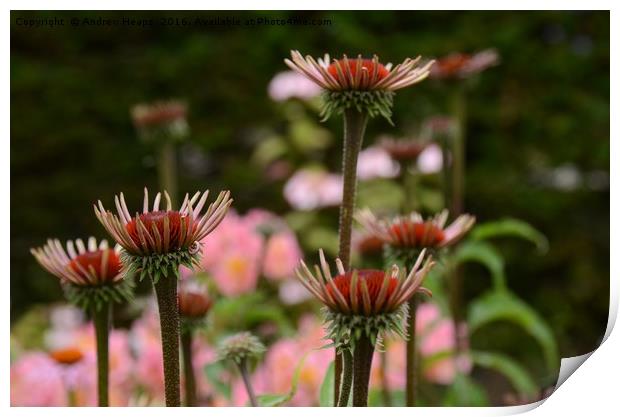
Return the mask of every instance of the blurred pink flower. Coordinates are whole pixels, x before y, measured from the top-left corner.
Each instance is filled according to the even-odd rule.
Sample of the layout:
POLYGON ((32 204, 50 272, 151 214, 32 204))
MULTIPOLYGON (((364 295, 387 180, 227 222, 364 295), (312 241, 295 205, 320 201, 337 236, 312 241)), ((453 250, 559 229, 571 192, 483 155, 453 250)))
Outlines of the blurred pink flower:
POLYGON ((254 224, 243 218, 233 211, 229 211, 219 227, 203 240, 203 254, 202 265, 205 270, 211 273, 219 291, 226 296, 233 296, 243 294, 254 290, 258 279, 260 259, 263 251, 263 237, 258 233, 254 224))
POLYGON ((41 352, 31 352, 24 355, 12 364, 10 371, 10 383, 11 387, 10 398, 11 406, 67 406, 67 400, 68 398, 61 372, 60 366, 45 353, 41 352))
POLYGON ((289 230, 283 230, 269 237, 266 248, 263 263, 263 274, 269 279, 276 280, 280 280, 292 277, 302 255, 298 242, 293 232, 289 230))
POLYGON ((443 167, 443 157, 441 148, 436 144, 430 144, 419 156, 417 162, 417 167, 420 172, 424 174, 431 174, 436 173, 441 171, 443 167))
POLYGON ((312 210, 318 208, 330 206, 336 206, 340 204, 342 199, 342 176, 329 173, 321 169, 316 169, 302 168, 293 174, 286 183, 284 189, 284 197, 293 208, 300 210, 312 210))
POLYGON ((305 100, 318 96, 321 92, 321 88, 304 76, 293 71, 286 71, 276 74, 269 84, 268 89, 269 96, 275 101, 284 101, 291 98, 297 98, 305 100))
POLYGON ((292 305, 301 303, 314 297, 298 280, 287 280, 280 285, 279 290, 279 297, 283 304, 288 305, 292 305))
MULTIPOLYGON (((422 357, 423 376, 427 380, 434 383, 446 385, 452 383, 458 371, 467 373, 471 370, 472 364, 466 353, 456 359, 454 355, 454 326, 452 321, 448 318, 441 316, 441 311, 437 305, 431 302, 422 304, 418 307, 416 321, 416 333, 419 338, 419 350, 422 357), (448 355, 437 358, 437 354, 448 353, 448 355)), ((389 389, 404 389, 405 384, 406 352, 406 343, 402 340, 389 339, 385 342, 388 362, 386 372, 389 389)), ((382 363, 379 353, 375 353, 371 375, 371 386, 376 389, 381 388, 381 380, 380 375, 382 363)))
POLYGON ((139 388, 143 390, 148 397, 149 403, 158 404, 164 404, 164 389, 162 353, 159 324, 158 317, 154 303, 149 303, 142 316, 134 322, 130 332, 130 340, 136 359, 134 374, 135 381, 139 388))
POLYGON ((357 168, 357 175, 360 180, 368 180, 376 178, 394 178, 400 173, 400 165, 391 158, 388 152, 378 146, 372 146, 360 151, 357 168))
POLYGON ((228 252, 222 255, 215 266, 211 270, 213 278, 220 292, 226 296, 235 296, 251 292, 256 288, 259 273, 258 266, 259 259, 243 248, 248 242, 239 241, 240 247, 235 251, 228 252))
MULTIPOLYGON (((327 369, 333 358, 333 352, 327 349, 317 349, 328 343, 322 339, 325 335, 321 324, 315 316, 307 315, 299 321, 298 337, 279 340, 270 347, 263 362, 252 376, 253 385, 258 395, 263 394, 285 394, 290 390, 294 372, 303 356, 308 353, 304 363, 301 367, 297 391, 292 400, 285 405, 294 406, 310 406, 317 405, 319 390, 327 369)), ((241 381, 236 380, 233 387, 233 404, 238 405, 245 405, 247 401, 247 395, 241 381)))

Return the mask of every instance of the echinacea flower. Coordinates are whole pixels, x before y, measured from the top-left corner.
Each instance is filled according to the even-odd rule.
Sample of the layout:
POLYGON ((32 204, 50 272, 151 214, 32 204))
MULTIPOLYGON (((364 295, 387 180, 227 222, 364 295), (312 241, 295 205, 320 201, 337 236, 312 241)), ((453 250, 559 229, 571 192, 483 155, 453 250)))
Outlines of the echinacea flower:
POLYGON ((358 158, 357 171, 357 177, 361 180, 369 180, 377 178, 395 178, 400 172, 400 167, 390 156, 385 150, 378 146, 371 146, 361 151, 358 158))
POLYGON ((420 255, 408 274, 395 265, 388 271, 366 269, 346 271, 338 258, 336 262, 338 275, 333 276, 322 249, 319 253, 321 266, 315 266, 313 273, 303 261, 296 271, 299 281, 319 300, 326 306, 327 332, 337 347, 353 347, 362 334, 369 338, 374 346, 378 334, 394 332, 405 339, 404 322, 407 315, 407 302, 416 292, 431 293, 420 285, 433 265, 430 255, 423 263, 425 256, 424 250, 420 255))
POLYGON ((305 168, 301 168, 292 175, 285 184, 283 191, 284 197, 289 204, 294 208, 298 210, 311 210, 324 207, 336 206, 342 202, 342 194, 343 180, 341 175, 329 173, 321 169, 305 168))
POLYGON ((412 59, 408 58, 394 67, 390 64, 383 65, 375 54, 371 59, 365 59, 360 55, 356 58, 350 59, 345 55, 339 60, 330 61, 330 57, 326 54, 323 59, 316 60, 310 56, 303 57, 298 51, 291 51, 291 59, 285 59, 285 63, 293 70, 304 75, 314 82, 324 90, 325 107, 322 112, 326 120, 333 113, 341 114, 345 109, 354 108, 360 112, 365 111, 372 117, 380 114, 390 120, 394 92, 424 80, 429 74, 429 70, 433 62, 428 62, 422 66, 418 65, 421 58, 412 59))
POLYGON ((394 160, 400 162, 415 161, 428 145, 428 143, 422 140, 404 139, 399 140, 386 136, 380 139, 379 146, 394 160))
POLYGON ((265 347, 256 336, 253 335, 249 332, 241 332, 227 337, 219 344, 217 352, 218 358, 221 360, 230 360, 238 364, 249 359, 256 359, 267 350, 265 347))
POLYGON ((320 94, 321 88, 306 77, 296 72, 290 71, 285 71, 275 75, 268 85, 268 91, 269 95, 274 101, 281 102, 293 98, 298 98, 304 100, 312 99, 320 94))
POLYGON ((80 239, 66 242, 66 250, 58 239, 49 239, 43 247, 30 249, 32 254, 42 267, 59 279, 70 301, 85 309, 95 308, 100 309, 103 304, 112 301, 119 302, 130 298, 133 285, 130 280, 123 279, 120 257, 119 247, 109 248, 106 240, 102 240, 98 243, 94 237, 90 237, 86 244, 80 239))
POLYGON ((248 332, 243 332, 225 338, 218 348, 218 357, 222 360, 230 360, 236 365, 242 377, 251 405, 255 407, 258 405, 248 370, 249 361, 254 361, 267 350, 257 337, 248 332))
POLYGON ((206 293, 195 291, 181 289, 178 294, 179 300, 179 311, 182 318, 191 319, 201 319, 207 314, 213 304, 211 299, 207 295, 206 293))
POLYGON ((212 305, 211 299, 207 296, 206 291, 193 290, 186 284, 180 288, 178 295, 179 311, 181 319, 181 339, 183 362, 183 370, 185 378, 185 406, 197 406, 196 376, 194 366, 193 352, 194 330, 205 324, 205 318, 212 305))
POLYGON ((50 352, 50 357, 60 364, 65 365, 72 365, 82 360, 84 356, 83 352, 79 349, 74 347, 65 347, 67 348, 57 349, 50 352))
POLYGON ((152 140, 164 135, 168 137, 181 138, 187 134, 188 128, 186 119, 187 107, 185 103, 175 100, 159 101, 153 103, 147 104, 142 103, 134 106, 131 110, 131 115, 135 126, 138 130, 141 137, 147 140, 152 140))
POLYGON ((197 192, 191 199, 187 193, 179 210, 173 210, 169 194, 165 190, 166 210, 160 209, 161 193, 157 193, 151 209, 149 207, 148 191, 145 187, 144 193, 143 212, 132 217, 126 205, 123 193, 115 197, 117 215, 105 209, 100 200, 94 207, 96 216, 108 232, 122 247, 125 266, 140 272, 140 279, 148 274, 156 281, 171 270, 178 276, 178 265, 184 265, 191 268, 197 264, 200 251, 200 241, 219 225, 232 202, 229 191, 220 192, 215 202, 210 204, 205 213, 201 212, 206 203, 209 192, 197 192))
POLYGON ((499 56, 496 50, 492 49, 487 49, 474 54, 458 53, 453 53, 437 60, 430 73, 432 78, 443 79, 463 79, 481 72, 486 69, 499 63, 499 56))
POLYGON ((436 249, 452 245, 462 238, 471 228, 475 222, 475 217, 466 214, 460 215, 450 226, 445 227, 449 212, 445 210, 435 216, 425 219, 417 211, 404 216, 399 216, 389 219, 378 219, 370 210, 366 209, 360 211, 356 216, 357 220, 364 226, 366 230, 381 239, 386 244, 394 248, 428 249, 436 249))
POLYGON ((10 365, 10 402, 11 406, 33 406, 37 407, 52 406, 67 406, 67 397, 63 379, 63 375, 61 367, 46 353, 37 351, 38 352, 29 352, 22 356, 10 365))
POLYGON ((232 202, 228 192, 221 192, 215 202, 211 203, 204 214, 200 214, 208 198, 208 191, 202 194, 198 191, 191 199, 187 193, 179 211, 172 209, 172 204, 168 194, 165 190, 166 210, 160 210, 161 193, 156 194, 151 211, 149 208, 148 191, 145 187, 142 214, 136 213, 132 219, 122 193, 115 198, 118 215, 106 210, 100 200, 95 208, 96 216, 105 228, 117 241, 123 247, 122 260, 127 271, 139 273, 142 280, 147 275, 153 283, 158 302, 162 348, 164 363, 165 396, 167 406, 180 406, 180 385, 179 346, 180 326, 177 290, 177 281, 180 265, 192 268, 199 264, 201 246, 200 241, 219 225, 232 202))

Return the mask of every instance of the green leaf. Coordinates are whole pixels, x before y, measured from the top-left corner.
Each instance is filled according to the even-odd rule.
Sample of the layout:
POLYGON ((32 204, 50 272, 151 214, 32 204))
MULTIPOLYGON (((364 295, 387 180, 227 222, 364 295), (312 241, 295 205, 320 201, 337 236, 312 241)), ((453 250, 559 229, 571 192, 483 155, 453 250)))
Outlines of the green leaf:
POLYGON ((260 407, 275 407, 281 405, 286 402, 290 400, 288 392, 287 394, 268 394, 260 395, 256 397, 258 403, 260 407))
POLYGON ((478 240, 487 239, 495 237, 511 236, 518 237, 529 241, 535 244, 539 252, 543 253, 548 250, 548 240, 544 235, 527 223, 518 219, 508 218, 481 224, 475 227, 471 233, 471 237, 478 240))
POLYGON ((332 361, 329 366, 326 372, 322 383, 320 388, 319 399, 319 405, 322 407, 329 407, 333 406, 334 390, 335 379, 334 370, 334 362, 332 361))
POLYGON ((222 374, 225 369, 221 361, 217 361, 206 365, 203 370, 207 378, 216 391, 223 395, 226 399, 231 400, 231 388, 229 384, 223 382, 222 374))
POLYGON ((559 367, 558 348, 551 329, 538 313, 515 295, 506 290, 489 292, 476 299, 470 304, 468 312, 468 322, 470 330, 472 333, 479 328, 491 322, 504 320, 512 322, 523 328, 523 330, 536 339, 543 351, 545 361, 549 370, 554 371, 559 367))
POLYGON ((493 246, 488 243, 480 241, 467 241, 461 245, 453 255, 453 262, 457 264, 468 262, 478 262, 487 268, 491 274, 495 289, 502 289, 506 287, 506 279, 504 271, 504 261, 501 255, 493 246))
POLYGON ((502 374, 509 380, 515 390, 520 394, 528 398, 534 397, 537 393, 538 389, 536 384, 527 371, 519 364, 511 358, 503 354, 499 353, 476 351, 470 353, 474 364, 479 366, 490 369, 502 374))
POLYGON ((267 407, 276 407, 284 404, 291 400, 297 392, 299 379, 303 365, 308 356, 311 352, 306 352, 303 356, 298 363, 293 374, 291 384, 291 388, 288 393, 282 394, 265 394, 257 396, 257 400, 260 406, 267 407))
POLYGON ((443 405, 446 406, 479 406, 481 407, 489 405, 489 401, 484 388, 468 376, 463 374, 457 374, 453 383, 448 389, 444 398, 443 405))

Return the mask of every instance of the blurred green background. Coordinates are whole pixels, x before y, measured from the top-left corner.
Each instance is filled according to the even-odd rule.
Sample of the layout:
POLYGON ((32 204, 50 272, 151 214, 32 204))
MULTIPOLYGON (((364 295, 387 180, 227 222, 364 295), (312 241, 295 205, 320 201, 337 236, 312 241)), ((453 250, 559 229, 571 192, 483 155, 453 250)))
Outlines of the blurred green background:
MULTIPOLYGON (((57 281, 44 272, 29 254, 29 247, 42 244, 47 237, 72 238, 91 235, 105 236, 93 213, 92 205, 98 198, 110 205, 114 194, 124 190, 131 206, 137 204, 143 187, 157 188, 154 153, 138 141, 128 113, 134 103, 175 96, 188 101, 191 139, 180 148, 180 191, 230 188, 238 211, 260 206, 283 214, 291 209, 281 195, 283 182, 265 178, 263 166, 248 162, 260 141, 286 129, 281 108, 270 100, 266 87, 275 73, 286 70, 283 60, 293 48, 305 54, 377 54, 386 61, 397 62, 411 55, 439 56, 455 51, 473 52, 490 47, 498 49, 502 64, 485 72, 468 96, 466 209, 483 221, 510 216, 528 221, 550 239, 550 251, 539 256, 525 242, 502 241, 510 287, 548 320, 558 338, 561 356, 572 356, 592 350, 599 344, 607 322, 609 292, 609 12, 375 12, 121 12, 11 12, 11 319, 14 323, 35 305, 63 298, 57 281), (329 18, 332 25, 319 26, 207 27, 84 27, 28 28, 16 25, 16 18, 56 18, 80 17, 191 18, 227 17, 329 18)), ((379 118, 370 122, 367 145, 380 133, 407 134, 426 117, 447 112, 447 90, 430 81, 398 93, 394 113, 395 128, 379 118)), ((472 299, 490 283, 478 266, 467 267, 466 296, 472 299)), ((340 122, 335 118, 321 126, 334 134, 328 163, 334 171, 338 169, 340 122)), ((509 326, 493 333, 500 343, 509 326)), ((328 214, 336 224, 335 210, 328 214)))

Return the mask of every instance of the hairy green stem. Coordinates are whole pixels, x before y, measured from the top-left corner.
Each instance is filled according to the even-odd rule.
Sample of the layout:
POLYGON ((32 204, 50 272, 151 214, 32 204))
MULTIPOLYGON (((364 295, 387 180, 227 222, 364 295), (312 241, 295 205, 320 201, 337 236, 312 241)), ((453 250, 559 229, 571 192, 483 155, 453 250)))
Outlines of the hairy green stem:
POLYGON ((387 376, 388 359, 387 352, 387 346, 385 346, 385 349, 380 352, 381 367, 380 368, 381 390, 383 402, 384 406, 388 407, 392 407, 392 398, 388 381, 387 376))
POLYGON ((416 406, 418 382, 418 360, 416 334, 416 318, 418 302, 418 298, 415 294, 408 302, 409 311, 408 326, 408 339, 406 343, 406 406, 411 407, 416 406))
MULTIPOLYGON (((466 126, 466 97, 464 87, 460 86, 455 89, 453 99, 453 112, 456 123, 455 133, 452 142, 452 179, 450 209, 451 215, 455 218, 463 213, 465 192, 466 140, 465 132, 466 126)), ((463 273, 462 268, 456 267, 451 270, 450 285, 451 308, 455 331, 455 336, 456 352, 461 353, 464 344, 460 333, 458 330, 463 319, 463 273)))
POLYGON ((465 132, 466 104, 465 93, 462 88, 457 88, 454 93, 453 102, 453 109, 456 125, 451 145, 452 149, 452 187, 451 191, 452 195, 450 207, 451 214, 456 217, 463 212, 465 187, 465 153, 466 143, 465 132))
POLYGON ((371 342, 370 338, 364 333, 356 343, 353 355, 353 407, 366 407, 368 403, 368 395, 371 369, 374 350, 374 346, 371 342))
POLYGON ((246 365, 245 359, 238 364, 238 367, 241 375, 252 407, 257 407, 259 406, 253 389, 247 368, 247 363, 246 365))
POLYGON ((338 353, 337 349, 334 348, 335 355, 334 364, 334 403, 333 401, 334 406, 337 406, 339 401, 340 395, 340 387, 342 378, 343 368, 343 361, 342 354, 338 353))
POLYGON ((99 310, 93 308, 93 319, 95 331, 97 355, 98 389, 98 406, 103 407, 109 406, 108 384, 109 370, 109 333, 111 318, 111 309, 109 303, 104 303, 99 310))
POLYGON ((159 151, 157 167, 158 167, 158 173, 160 188, 167 191, 171 199, 173 206, 176 206, 177 200, 177 163, 174 143, 170 140, 166 140, 161 145, 159 151))
POLYGON ((192 343, 193 339, 191 329, 188 329, 181 333, 181 343, 184 375, 185 379, 185 405, 189 407, 197 406, 196 382, 193 365, 192 343))
POLYGON ((342 168, 343 178, 343 191, 342 204, 340 208, 339 225, 339 251, 338 256, 347 270, 350 265, 351 235, 357 184, 357 162, 362 143, 368 116, 365 112, 359 112, 354 109, 347 109, 344 114, 344 131, 343 154, 342 168))
MULTIPOLYGON (((364 134, 368 119, 368 114, 365 112, 360 112, 355 109, 349 109, 344 112, 344 128, 343 151, 342 165, 343 183, 343 192, 342 203, 340 207, 339 220, 339 249, 338 256, 342 262, 345 269, 349 269, 350 265, 351 239, 353 216, 355 208, 355 202, 357 182, 357 162, 363 139, 364 134)), ((340 396, 340 390, 343 368, 342 359, 339 353, 335 349, 335 373, 334 396, 334 404, 338 404, 340 396)))
POLYGON ((161 332, 164 371, 165 401, 167 407, 177 407, 181 405, 180 396, 180 377, 179 354, 179 339, 180 335, 177 290, 177 284, 175 276, 163 276, 154 285, 157 298, 159 311, 161 332))
POLYGON ((353 377, 353 358, 351 352, 348 350, 344 350, 341 355, 342 360, 343 364, 343 369, 339 402, 338 400, 337 407, 347 407, 348 405, 351 390, 353 377))

